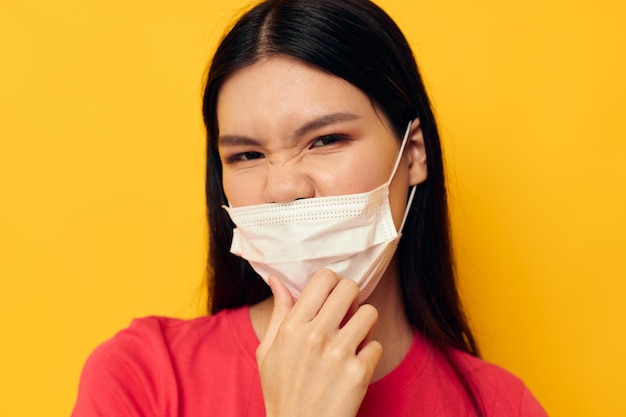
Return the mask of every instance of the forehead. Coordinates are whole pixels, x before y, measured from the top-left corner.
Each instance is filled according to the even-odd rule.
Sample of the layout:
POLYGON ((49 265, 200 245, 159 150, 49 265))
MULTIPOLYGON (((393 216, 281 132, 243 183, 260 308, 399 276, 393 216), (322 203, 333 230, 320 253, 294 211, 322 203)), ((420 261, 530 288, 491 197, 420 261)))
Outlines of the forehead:
POLYGON ((360 90, 341 78, 331 75, 294 58, 277 55, 257 62, 234 73, 224 84, 219 92, 217 104, 217 118, 220 129, 253 127, 259 124, 287 127, 291 124, 297 125, 307 120, 317 118, 330 113, 352 113, 362 117, 375 116, 375 111, 368 97, 360 90))

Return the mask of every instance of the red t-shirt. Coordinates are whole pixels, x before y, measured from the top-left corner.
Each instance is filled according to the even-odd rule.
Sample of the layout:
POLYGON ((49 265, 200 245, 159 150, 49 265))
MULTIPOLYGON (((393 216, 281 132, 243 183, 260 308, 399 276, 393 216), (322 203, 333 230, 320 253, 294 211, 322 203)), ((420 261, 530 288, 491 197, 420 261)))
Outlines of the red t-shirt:
MULTIPOLYGON (((248 307, 191 320, 151 317, 134 320, 130 326, 97 348, 86 362, 81 378, 78 396, 72 417, 150 417, 221 417, 264 416, 265 412, 254 352, 259 343, 250 322, 248 307)), ((416 333, 410 350, 399 366, 386 376, 370 385, 357 417, 412 416, 469 416, 474 414, 462 387, 443 359, 416 333)), ((520 416, 545 417, 545 412, 520 380, 503 369, 461 352, 454 352, 465 374, 475 384, 486 415, 495 417, 520 416)))

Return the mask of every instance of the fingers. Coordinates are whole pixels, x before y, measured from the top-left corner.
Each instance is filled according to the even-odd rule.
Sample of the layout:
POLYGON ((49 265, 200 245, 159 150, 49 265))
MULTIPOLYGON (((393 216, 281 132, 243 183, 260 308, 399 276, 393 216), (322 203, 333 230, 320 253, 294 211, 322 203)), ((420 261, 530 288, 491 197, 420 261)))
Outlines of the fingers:
POLYGON ((371 330, 377 321, 378 313, 374 307, 366 304, 361 306, 351 319, 340 331, 348 336, 346 338, 354 338, 362 341, 356 349, 356 357, 362 365, 364 373, 363 378, 364 381, 370 381, 381 357, 383 352, 383 348, 379 341, 370 340, 371 330))
POLYGON ((274 305, 269 324, 262 342, 257 350, 257 358, 263 358, 271 345, 283 321, 293 307, 294 303, 293 297, 285 285, 277 278, 273 276, 269 276, 268 282, 274 296, 274 305))
POLYGON ((371 305, 358 306, 358 284, 342 278, 330 270, 321 270, 315 274, 305 288, 300 298, 295 303, 286 286, 275 277, 269 277, 269 283, 274 296, 274 305, 266 333, 257 351, 257 361, 267 415, 304 415, 301 410, 309 410, 308 415, 356 415, 382 354, 382 346, 378 341, 369 341, 369 336, 377 320, 377 310, 371 305))
MULTIPOLYGON (((295 305, 289 320, 295 323, 306 323, 315 320, 321 328, 336 329, 343 327, 359 309, 358 299, 359 295, 358 285, 352 280, 342 278, 331 270, 323 269, 314 274, 302 293, 301 297, 295 305)), ((375 316, 362 323, 367 326, 367 332, 376 321, 377 316, 374 308, 369 306, 374 312, 375 316)))
POLYGON ((358 297, 353 300, 353 301, 347 313, 341 322, 339 327, 342 328, 353 316, 359 308, 359 301, 358 297))
POLYGON ((358 285, 353 281, 341 278, 330 270, 324 269, 315 273, 305 288, 299 300, 295 302, 286 286, 276 277, 270 276, 268 281, 274 295, 274 306, 266 333, 257 351, 257 359, 263 359, 282 327, 282 333, 291 332, 296 329, 302 329, 306 325, 314 334, 330 336, 336 332, 346 349, 356 354, 369 344, 368 337, 378 318, 377 310, 371 305, 359 306, 358 302, 359 290, 358 285))
POLYGON ((294 299, 286 286, 275 276, 270 276, 268 280, 271 289, 274 296, 274 308, 272 314, 272 318, 276 317, 281 322, 294 305, 294 299))
POLYGON ((358 308, 358 309, 339 331, 348 340, 352 340, 360 342, 355 347, 355 351, 359 350, 359 346, 361 346, 361 350, 371 342, 367 342, 370 334, 378 319, 378 313, 375 307, 368 304, 364 304, 358 308))
POLYGON ((341 279, 335 286, 324 304, 320 309, 317 318, 321 325, 325 327, 337 329, 343 325, 352 318, 348 317, 354 315, 358 309, 358 302, 359 290, 358 286, 353 280, 341 279))
POLYGON ((299 321, 306 322, 310 321, 315 318, 340 279, 338 275, 332 271, 327 269, 322 269, 313 274, 313 275, 304 289, 299 299, 294 308, 293 315, 294 319, 299 321))
POLYGON ((366 366, 367 371, 364 377, 365 380, 370 381, 377 365, 381 357, 383 352, 383 348, 381 344, 377 341, 370 341, 364 345, 362 349, 357 353, 357 358, 359 358, 366 366))

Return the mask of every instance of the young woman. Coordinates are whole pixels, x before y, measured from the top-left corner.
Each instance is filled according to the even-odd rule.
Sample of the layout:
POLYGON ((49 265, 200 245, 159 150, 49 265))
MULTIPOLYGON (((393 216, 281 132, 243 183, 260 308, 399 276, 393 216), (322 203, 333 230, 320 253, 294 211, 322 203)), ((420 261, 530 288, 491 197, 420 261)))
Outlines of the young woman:
POLYGON ((373 3, 362 0, 267 0, 244 15, 223 39, 211 63, 204 96, 204 116, 207 129, 207 198, 210 233, 210 316, 188 321, 152 317, 138 320, 93 352, 84 369, 74 416, 467 416, 544 416, 545 412, 519 380, 502 369, 478 359, 478 350, 462 310, 456 288, 450 243, 443 163, 435 120, 411 50, 396 24, 373 3))

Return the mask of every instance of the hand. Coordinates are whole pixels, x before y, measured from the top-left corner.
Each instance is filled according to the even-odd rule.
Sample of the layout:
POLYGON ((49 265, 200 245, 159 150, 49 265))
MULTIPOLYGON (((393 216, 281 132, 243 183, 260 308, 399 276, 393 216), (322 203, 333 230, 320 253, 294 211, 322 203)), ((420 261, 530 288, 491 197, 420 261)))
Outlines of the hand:
POLYGON ((377 310, 371 305, 358 305, 358 285, 351 280, 341 279, 332 271, 324 269, 317 272, 306 286, 299 300, 295 303, 288 290, 276 277, 270 277, 269 281, 274 297, 274 307, 267 331, 257 350, 257 359, 265 403, 267 417, 354 417, 357 413, 382 352, 382 347, 379 342, 367 339, 377 319, 377 310))

